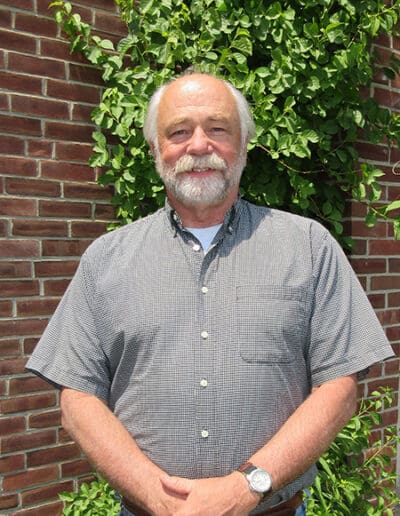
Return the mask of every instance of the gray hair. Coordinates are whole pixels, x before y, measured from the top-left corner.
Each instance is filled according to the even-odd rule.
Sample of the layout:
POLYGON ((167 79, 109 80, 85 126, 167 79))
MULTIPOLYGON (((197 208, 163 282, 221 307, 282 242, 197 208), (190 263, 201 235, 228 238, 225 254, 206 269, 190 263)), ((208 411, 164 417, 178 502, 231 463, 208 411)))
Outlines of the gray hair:
MULTIPOLYGON (((247 101, 241 92, 232 85, 228 81, 214 77, 216 78, 225 84, 232 94, 236 102, 236 105, 240 122, 241 139, 243 147, 254 135, 255 131, 255 124, 247 101)), ((178 79, 173 79, 173 80, 158 88, 152 96, 149 102, 145 118, 143 129, 143 133, 146 141, 158 148, 158 133, 157 128, 158 110, 160 102, 165 91, 168 86, 178 79)))

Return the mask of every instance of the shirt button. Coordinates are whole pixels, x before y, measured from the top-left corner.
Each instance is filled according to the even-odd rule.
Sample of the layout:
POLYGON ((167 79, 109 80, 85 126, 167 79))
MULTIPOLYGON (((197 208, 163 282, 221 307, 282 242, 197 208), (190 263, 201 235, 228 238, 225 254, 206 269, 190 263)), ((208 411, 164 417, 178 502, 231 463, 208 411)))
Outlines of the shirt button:
POLYGON ((209 432, 206 430, 202 430, 201 433, 201 437, 203 438, 207 438, 209 436, 209 432))
POLYGON ((203 331, 201 332, 201 336, 203 339, 207 339, 209 335, 207 331, 203 331))
POLYGON ((205 379, 201 379, 200 384, 203 387, 207 387, 208 385, 208 381, 205 379))
POLYGON ((205 286, 204 285, 201 289, 201 292, 205 294, 206 293, 208 292, 208 288, 205 286))
POLYGON ((194 251, 199 251, 201 248, 202 247, 198 244, 194 244, 192 248, 194 251))

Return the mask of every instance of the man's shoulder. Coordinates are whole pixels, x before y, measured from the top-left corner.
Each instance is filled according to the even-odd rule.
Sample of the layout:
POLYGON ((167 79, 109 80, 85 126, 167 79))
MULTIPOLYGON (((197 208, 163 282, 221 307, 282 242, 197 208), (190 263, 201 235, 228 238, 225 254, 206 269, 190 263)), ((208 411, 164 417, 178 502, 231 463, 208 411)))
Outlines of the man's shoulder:
POLYGON ((245 201, 248 210, 251 217, 262 222, 261 227, 268 227, 272 226, 279 231, 292 233, 295 232, 299 232, 311 238, 325 238, 325 236, 330 234, 322 224, 315 220, 307 217, 280 209, 256 205, 249 202, 245 201))
POLYGON ((91 243, 84 254, 93 257, 100 254, 104 257, 105 255, 122 254, 128 250, 132 251, 136 247, 140 247, 142 241, 145 235, 150 231, 156 231, 156 229, 161 223, 164 209, 159 209, 154 213, 111 231, 99 237, 91 243))

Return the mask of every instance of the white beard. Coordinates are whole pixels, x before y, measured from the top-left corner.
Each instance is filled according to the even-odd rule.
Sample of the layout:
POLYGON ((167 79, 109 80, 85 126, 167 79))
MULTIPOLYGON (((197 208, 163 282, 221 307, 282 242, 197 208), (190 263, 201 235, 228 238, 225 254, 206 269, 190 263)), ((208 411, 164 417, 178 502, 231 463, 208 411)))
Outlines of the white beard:
POLYGON ((161 159, 159 151, 156 154, 156 167, 167 189, 182 203, 188 205, 200 204, 213 205, 217 204, 226 198, 231 191, 239 184, 242 172, 246 162, 246 154, 242 151, 234 165, 228 167, 227 162, 215 153, 204 156, 194 156, 186 154, 177 161, 174 166, 166 165, 161 159), (216 170, 213 174, 206 177, 195 177, 195 174, 188 175, 183 173, 197 169, 202 170, 211 169, 216 170))

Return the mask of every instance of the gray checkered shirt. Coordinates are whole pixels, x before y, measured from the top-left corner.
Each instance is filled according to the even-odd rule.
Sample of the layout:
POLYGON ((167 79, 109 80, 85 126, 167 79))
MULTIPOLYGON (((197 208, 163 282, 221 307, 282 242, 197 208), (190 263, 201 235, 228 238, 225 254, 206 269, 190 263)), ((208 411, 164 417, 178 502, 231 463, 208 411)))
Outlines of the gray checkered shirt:
MULTIPOLYGON (((268 441, 309 394, 312 386, 359 371, 393 354, 382 329, 361 287, 341 249, 325 229, 316 222, 280 211, 255 206, 239 199, 228 213, 208 252, 204 254, 197 239, 181 226, 178 216, 167 206, 152 215, 99 238, 86 251, 75 276, 28 364, 28 368, 56 384, 93 394, 105 400, 147 456, 170 474, 193 478, 225 475, 239 466, 268 441)), ((267 501, 269 506, 278 503, 314 481, 315 467, 267 501)))

